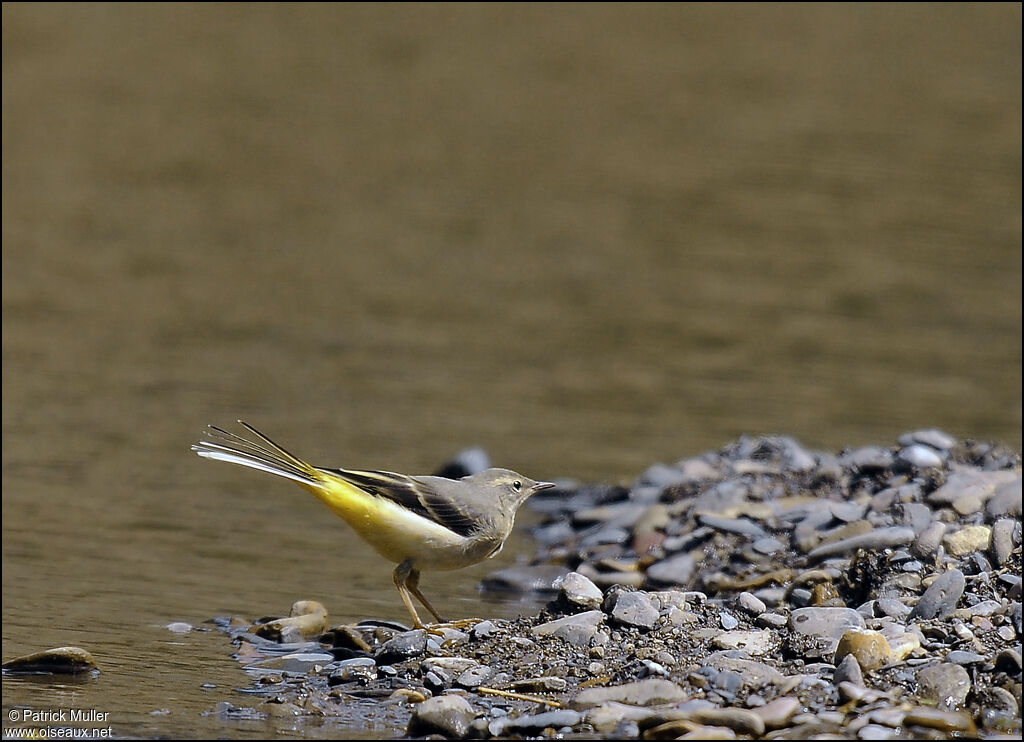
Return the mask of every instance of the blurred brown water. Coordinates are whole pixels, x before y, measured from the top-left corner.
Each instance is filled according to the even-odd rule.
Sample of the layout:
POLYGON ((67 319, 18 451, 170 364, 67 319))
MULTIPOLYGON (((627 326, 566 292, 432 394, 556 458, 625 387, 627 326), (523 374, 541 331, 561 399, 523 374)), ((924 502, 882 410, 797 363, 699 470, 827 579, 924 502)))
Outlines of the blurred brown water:
MULTIPOLYGON (((127 736, 292 734, 291 722, 243 723, 200 715, 220 702, 253 703, 232 689, 248 684, 219 634, 171 635, 166 622, 286 612, 294 599, 321 599, 337 621, 405 616, 385 565, 314 499, 282 481, 197 459, 187 449, 207 423, 247 419, 314 463, 428 473, 464 445, 483 444, 496 462, 534 476, 630 481, 649 464, 697 454, 746 433, 786 432, 819 449, 889 442, 906 430, 937 425, 956 435, 1021 445, 1021 6, 519 5, 3 5, 3 657, 73 643, 94 651, 104 671, 97 680, 73 684, 3 680, 3 708, 98 708, 127 736)), ((476 594, 479 578, 530 549, 522 534, 496 564, 424 578, 424 590, 453 615, 513 615, 522 607, 476 594)), ((297 728, 306 735, 390 734, 359 719, 297 728)))

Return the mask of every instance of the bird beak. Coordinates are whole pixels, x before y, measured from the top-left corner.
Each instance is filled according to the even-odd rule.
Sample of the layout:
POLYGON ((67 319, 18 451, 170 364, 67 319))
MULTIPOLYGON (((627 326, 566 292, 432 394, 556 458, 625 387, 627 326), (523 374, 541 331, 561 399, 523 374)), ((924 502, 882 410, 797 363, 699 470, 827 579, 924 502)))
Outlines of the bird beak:
POLYGON ((533 494, 551 488, 556 487, 556 484, 551 482, 538 482, 533 485, 531 489, 533 494))

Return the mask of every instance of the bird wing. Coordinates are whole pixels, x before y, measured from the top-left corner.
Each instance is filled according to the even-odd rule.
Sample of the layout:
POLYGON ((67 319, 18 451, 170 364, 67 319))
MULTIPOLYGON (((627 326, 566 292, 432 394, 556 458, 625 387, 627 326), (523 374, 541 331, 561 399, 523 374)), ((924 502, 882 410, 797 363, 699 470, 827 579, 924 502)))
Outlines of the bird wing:
POLYGON ((384 471, 360 471, 340 469, 323 469, 374 495, 388 499, 425 518, 439 524, 463 537, 470 537, 480 529, 483 517, 480 511, 469 503, 460 489, 471 486, 465 483, 436 477, 415 477, 384 471))

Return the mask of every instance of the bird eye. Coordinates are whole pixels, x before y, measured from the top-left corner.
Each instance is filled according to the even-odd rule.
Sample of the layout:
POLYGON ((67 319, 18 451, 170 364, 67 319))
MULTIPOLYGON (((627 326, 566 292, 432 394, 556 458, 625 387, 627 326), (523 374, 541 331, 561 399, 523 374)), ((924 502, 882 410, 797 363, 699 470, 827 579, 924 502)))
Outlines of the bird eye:
POLYGON ((521 490, 522 489, 522 485, 521 481, 515 479, 512 483, 512 488, 517 492, 521 490))

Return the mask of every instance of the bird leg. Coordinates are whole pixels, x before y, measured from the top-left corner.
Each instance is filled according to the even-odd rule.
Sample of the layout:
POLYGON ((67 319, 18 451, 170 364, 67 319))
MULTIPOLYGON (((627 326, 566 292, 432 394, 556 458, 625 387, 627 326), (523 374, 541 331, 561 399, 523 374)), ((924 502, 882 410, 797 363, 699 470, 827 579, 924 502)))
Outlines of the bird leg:
POLYGON ((420 572, 413 567, 412 559, 407 559, 396 567, 393 574, 395 584, 413 620, 413 628, 417 629, 426 628, 419 617, 412 600, 413 594, 425 606, 439 623, 444 621, 423 595, 418 586, 420 572))

